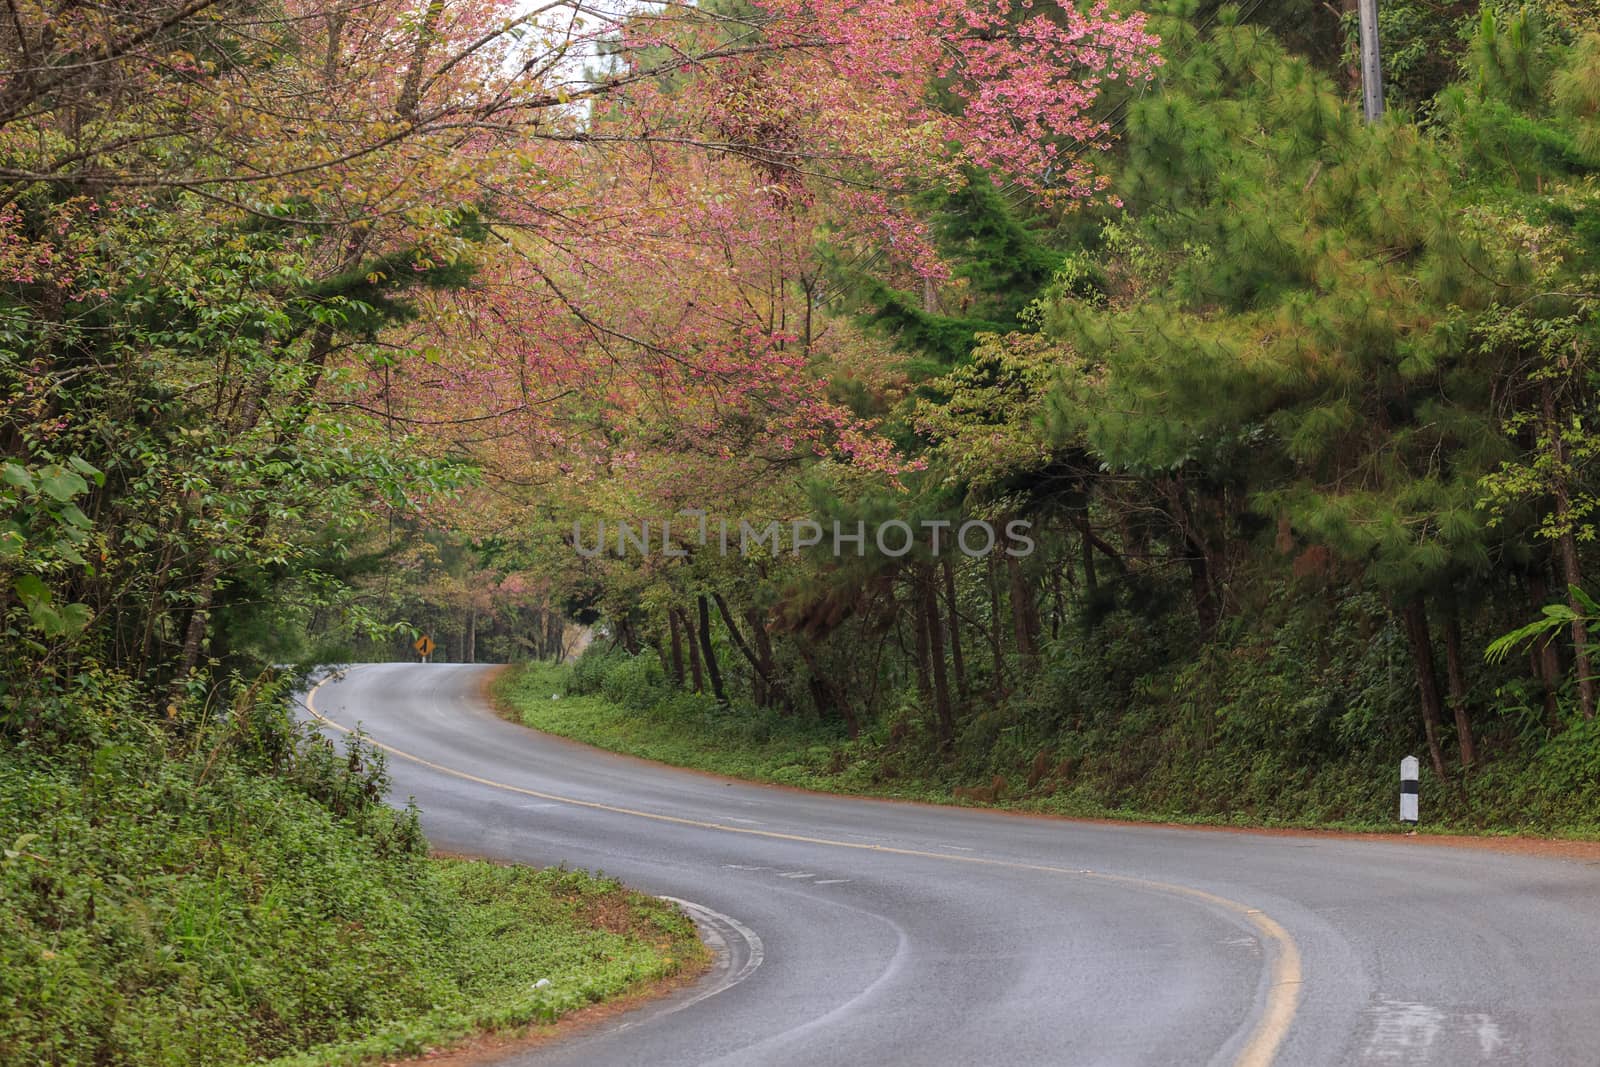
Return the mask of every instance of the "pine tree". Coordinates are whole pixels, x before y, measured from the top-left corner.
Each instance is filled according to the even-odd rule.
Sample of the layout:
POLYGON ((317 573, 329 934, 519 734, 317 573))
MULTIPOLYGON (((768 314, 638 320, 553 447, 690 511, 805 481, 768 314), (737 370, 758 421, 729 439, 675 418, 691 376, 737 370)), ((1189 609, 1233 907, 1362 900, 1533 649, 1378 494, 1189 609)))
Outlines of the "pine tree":
MULTIPOLYGON (((1502 170, 1550 215, 1549 175, 1586 167, 1572 129, 1542 124, 1535 117, 1559 68, 1568 87, 1582 80, 1527 15, 1504 34, 1487 18, 1475 44, 1477 82, 1451 90, 1441 108, 1453 136, 1439 137, 1403 119, 1366 127, 1330 81, 1253 28, 1225 24, 1190 42, 1162 72, 1160 89, 1131 108, 1118 193, 1138 210, 1106 225, 1099 267, 1109 281, 1100 300, 1062 295, 1049 303, 1046 332, 1078 353, 1086 367, 1065 377, 1054 401, 1058 434, 1077 436, 1114 471, 1138 476, 1165 505, 1170 539, 1185 543, 1202 618, 1226 604, 1226 568, 1236 530, 1275 524, 1295 542, 1322 547, 1386 596, 1411 642, 1431 759, 1442 776, 1443 695, 1437 676, 1430 608, 1439 613, 1448 593, 1525 554, 1526 527, 1491 523, 1478 505, 1482 479, 1517 458, 1517 443, 1501 432, 1508 383, 1526 374, 1527 348, 1487 342, 1510 314, 1571 315, 1571 300, 1529 301, 1526 296, 1559 253, 1532 247, 1529 226, 1515 216, 1534 205, 1496 200, 1502 170)), ((1443 612, 1452 703, 1464 762, 1474 752, 1460 687, 1458 622, 1453 610, 1443 612)))

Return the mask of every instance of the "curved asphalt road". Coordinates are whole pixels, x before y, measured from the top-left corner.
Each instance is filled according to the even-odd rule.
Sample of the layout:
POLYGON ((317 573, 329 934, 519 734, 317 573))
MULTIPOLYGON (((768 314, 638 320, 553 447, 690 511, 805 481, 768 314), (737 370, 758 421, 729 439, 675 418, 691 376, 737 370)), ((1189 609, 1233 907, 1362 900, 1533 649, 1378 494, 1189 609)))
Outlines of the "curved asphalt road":
POLYGON ((495 717, 478 694, 488 668, 452 665, 372 665, 352 668, 313 690, 314 711, 389 748, 396 796, 415 795, 435 846, 508 860, 596 868, 648 891, 692 902, 709 938, 723 947, 719 966, 702 983, 566 1042, 507 1060, 525 1065, 1184 1064, 1600 1064, 1600 866, 1430 845, 1114 826, 838 798, 748 785, 617 757, 526 730, 495 717))

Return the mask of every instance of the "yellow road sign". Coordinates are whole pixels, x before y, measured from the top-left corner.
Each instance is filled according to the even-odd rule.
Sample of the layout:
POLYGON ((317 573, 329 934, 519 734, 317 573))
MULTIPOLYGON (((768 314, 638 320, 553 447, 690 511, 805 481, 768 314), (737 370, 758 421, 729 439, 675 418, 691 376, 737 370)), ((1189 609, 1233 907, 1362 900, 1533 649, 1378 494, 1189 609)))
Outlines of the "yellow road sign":
POLYGON ((425 658, 431 654, 436 648, 435 642, 428 635, 423 635, 414 642, 414 647, 421 656, 425 658))

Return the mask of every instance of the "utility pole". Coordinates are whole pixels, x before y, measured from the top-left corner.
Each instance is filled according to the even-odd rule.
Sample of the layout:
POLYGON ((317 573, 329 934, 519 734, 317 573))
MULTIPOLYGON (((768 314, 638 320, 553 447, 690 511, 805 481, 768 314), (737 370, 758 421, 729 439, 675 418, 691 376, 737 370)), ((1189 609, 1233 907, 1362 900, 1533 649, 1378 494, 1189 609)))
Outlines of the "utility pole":
POLYGON ((1384 94, 1382 66, 1378 24, 1378 0, 1359 0, 1360 51, 1365 119, 1369 124, 1378 122, 1384 113, 1384 94))

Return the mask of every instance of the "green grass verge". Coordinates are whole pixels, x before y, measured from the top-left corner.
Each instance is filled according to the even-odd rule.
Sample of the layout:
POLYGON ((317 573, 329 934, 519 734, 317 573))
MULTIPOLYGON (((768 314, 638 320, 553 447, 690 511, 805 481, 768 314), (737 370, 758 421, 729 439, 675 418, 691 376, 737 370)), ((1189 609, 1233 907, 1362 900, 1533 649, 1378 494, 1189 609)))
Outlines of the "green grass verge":
POLYGON ((385 808, 355 775, 369 802, 352 805, 348 792, 307 789, 310 777, 349 785, 343 754, 303 754, 298 768, 275 775, 224 760, 178 760, 156 748, 118 745, 48 758, 0 747, 0 1028, 0 1063, 53 1065, 356 1064, 415 1054, 488 1029, 521 1028, 699 965, 706 955, 689 920, 672 906, 587 873, 427 858, 413 819, 385 808))
MULTIPOLYGON (((1226 752, 1193 761, 1168 759, 1147 774, 1129 775, 1126 739, 1116 739, 1105 751, 1084 751, 1067 758, 1023 760, 1001 772, 973 769, 971 760, 943 760, 889 728, 875 727, 851 741, 837 727, 750 708, 721 708, 706 697, 631 685, 625 671, 614 671, 601 682, 575 675, 570 665, 516 664, 496 678, 491 690, 503 714, 524 725, 619 753, 737 778, 835 793, 1092 818, 1244 827, 1395 831, 1396 784, 1391 766, 1286 767, 1272 752, 1226 752)), ((1469 783, 1471 806, 1464 805, 1423 768, 1429 808, 1421 833, 1530 834, 1579 839, 1600 839, 1591 794, 1565 791, 1552 800, 1534 769, 1515 776, 1494 767, 1469 783)))
POLYGON ((708 956, 689 919, 668 903, 628 890, 615 881, 580 871, 493 865, 479 861, 434 859, 426 861, 443 905, 450 913, 450 970, 441 992, 442 1003, 419 1017, 387 1023, 363 1038, 333 1043, 271 1061, 277 1067, 313 1067, 365 1063, 418 1053, 488 1031, 516 1031, 530 1024, 551 1023, 570 1012, 698 967, 708 956))
MULTIPOLYGON (((829 726, 747 709, 719 708, 711 699, 683 693, 646 707, 629 707, 598 694, 570 693, 571 667, 537 662, 514 665, 496 677, 490 691, 502 713, 526 726, 616 752, 677 766, 754 781, 835 793, 898 799, 1044 810, 1043 799, 971 797, 957 772, 928 774, 886 773, 880 746, 871 740, 853 742, 829 726)), ((1133 815, 1089 801, 1057 797, 1047 810, 1087 817, 1133 815)))
POLYGON ((599 694, 575 694, 569 691, 570 666, 533 662, 514 665, 496 676, 490 692, 503 714, 527 726, 612 751, 673 765, 753 780, 828 791, 855 792, 868 790, 870 784, 827 770, 840 738, 821 727, 767 715, 754 716, 718 707, 713 701, 689 693, 643 708, 630 708, 599 694))

